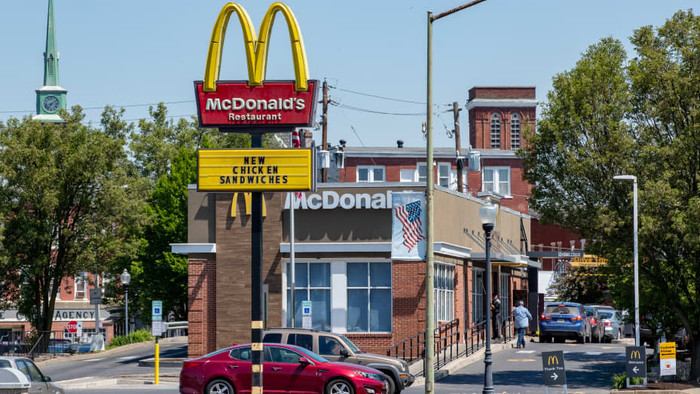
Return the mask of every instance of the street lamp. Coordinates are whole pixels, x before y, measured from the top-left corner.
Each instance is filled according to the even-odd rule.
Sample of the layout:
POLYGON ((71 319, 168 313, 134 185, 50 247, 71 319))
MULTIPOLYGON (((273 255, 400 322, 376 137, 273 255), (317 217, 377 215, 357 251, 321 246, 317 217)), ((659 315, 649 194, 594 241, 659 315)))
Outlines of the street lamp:
POLYGON ((425 394, 433 393, 434 375, 434 294, 434 271, 433 228, 434 218, 433 214, 434 182, 433 141, 432 114, 433 108, 432 85, 432 26, 435 21, 452 14, 480 3, 487 0, 474 0, 468 3, 435 15, 429 10, 427 14, 427 83, 426 126, 426 207, 426 329, 424 374, 425 380, 425 394))
MULTIPOLYGON (((488 198, 486 204, 479 208, 479 215, 483 230, 485 231, 485 253, 486 275, 486 295, 490 299, 486 301, 490 303, 491 291, 491 265, 490 258, 491 232, 494 230, 497 216, 497 208, 488 198)), ((485 367, 483 394, 493 394, 492 358, 491 345, 491 322, 490 311, 486 310, 486 343, 484 363, 485 367)))
POLYGON ((121 280, 124 287, 125 299, 125 327, 126 337, 128 338, 129 334, 129 330, 128 307, 128 289, 131 280, 131 276, 125 268, 121 276, 121 280))
POLYGON ((639 305, 639 288, 638 265, 638 208, 637 177, 632 175, 619 175, 612 178, 618 180, 633 180, 633 234, 634 242, 633 240, 634 256, 634 286, 635 308, 635 346, 640 346, 640 328, 639 305))

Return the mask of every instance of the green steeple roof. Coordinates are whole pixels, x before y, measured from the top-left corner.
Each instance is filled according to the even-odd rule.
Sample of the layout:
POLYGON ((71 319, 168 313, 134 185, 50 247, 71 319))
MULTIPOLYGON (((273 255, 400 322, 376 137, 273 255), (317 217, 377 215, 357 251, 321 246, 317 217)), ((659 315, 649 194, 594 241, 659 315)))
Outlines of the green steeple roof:
POLYGON ((47 30, 46 37, 46 46, 44 54, 44 86, 36 90, 37 97, 36 104, 37 114, 34 119, 46 122, 64 122, 58 114, 59 110, 67 108, 67 90, 63 88, 59 85, 59 69, 58 65, 59 55, 57 50, 53 6, 53 0, 48 0, 47 30))
POLYGON ((54 18, 53 9, 53 0, 49 0, 48 3, 47 29, 46 40, 46 48, 44 54, 44 86, 59 86, 58 63, 59 59, 56 44, 56 39, 54 18))

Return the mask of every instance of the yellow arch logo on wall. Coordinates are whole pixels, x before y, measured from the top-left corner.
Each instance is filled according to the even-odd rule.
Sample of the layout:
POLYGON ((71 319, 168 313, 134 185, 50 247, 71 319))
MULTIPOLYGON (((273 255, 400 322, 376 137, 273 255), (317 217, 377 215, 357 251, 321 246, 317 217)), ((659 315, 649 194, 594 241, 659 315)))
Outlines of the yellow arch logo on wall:
POLYGON ((289 7, 281 2, 275 2, 270 6, 265 15, 257 35, 253 24, 247 12, 241 5, 234 3, 228 3, 221 9, 214 26, 208 51, 203 87, 203 92, 216 92, 216 82, 219 78, 222 54, 226 30, 230 18, 233 13, 237 14, 243 33, 245 50, 250 86, 261 86, 266 74, 269 41, 273 24, 277 13, 282 13, 288 26, 295 71, 295 91, 308 91, 308 65, 301 32, 297 20, 289 7))

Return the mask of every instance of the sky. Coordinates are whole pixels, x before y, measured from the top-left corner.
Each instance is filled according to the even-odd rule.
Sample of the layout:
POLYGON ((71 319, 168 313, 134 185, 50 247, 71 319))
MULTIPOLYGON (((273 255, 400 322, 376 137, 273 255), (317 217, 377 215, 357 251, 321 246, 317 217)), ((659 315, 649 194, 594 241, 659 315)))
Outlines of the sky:
MULTIPOLYGON (((536 86, 538 101, 545 102, 554 76, 573 67, 587 47, 608 36, 624 42, 630 58, 635 56, 628 39, 636 28, 646 25, 660 26, 677 11, 697 8, 698 0, 489 0, 433 23, 433 63, 434 143, 437 148, 455 146, 448 132, 453 129, 452 101, 464 109, 469 89, 475 86, 536 86)), ((331 104, 328 114, 328 141, 335 145, 343 138, 349 146, 394 146, 400 138, 408 148, 426 146, 421 128, 426 113, 426 51, 427 11, 437 14, 468 2, 464 0, 385 0, 381 1, 287 0, 299 23, 303 35, 311 78, 328 81, 331 104)), ((165 102, 173 119, 196 115, 193 81, 202 79, 213 24, 225 0, 140 0, 101 1, 89 0, 54 0, 61 87, 68 89, 68 104, 84 107, 87 121, 99 126, 100 114, 105 105, 126 106, 125 119, 135 121, 148 116, 149 105, 165 102)), ((43 52, 45 47, 47 0, 0 1, 0 121, 35 113, 36 89, 43 85, 43 52)), ((267 79, 291 80, 294 76, 288 33, 282 18, 278 18, 270 42, 267 79)), ((221 69, 221 79, 244 80, 248 76, 238 22, 231 23, 227 32, 221 69)), ((241 1, 257 29, 271 1, 241 1)), ((461 112, 462 146, 468 145, 466 110, 461 112)), ((321 141, 321 129, 312 130, 317 143, 321 141)))

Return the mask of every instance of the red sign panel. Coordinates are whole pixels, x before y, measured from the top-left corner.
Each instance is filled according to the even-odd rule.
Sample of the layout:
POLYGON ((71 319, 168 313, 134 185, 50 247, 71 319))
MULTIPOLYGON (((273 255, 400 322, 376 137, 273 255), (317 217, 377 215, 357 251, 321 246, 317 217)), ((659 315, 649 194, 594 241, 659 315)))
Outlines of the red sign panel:
POLYGON ((66 327, 70 333, 77 333, 78 323, 75 321, 69 321, 66 327))
POLYGON ((265 81, 262 86, 248 86, 248 81, 217 81, 215 92, 203 92, 201 81, 195 81, 195 88, 200 126, 205 127, 236 128, 247 129, 241 131, 250 132, 250 128, 284 128, 307 127, 312 126, 316 103, 316 89, 319 84, 315 81, 308 81, 308 90, 300 92, 295 91, 294 81, 265 81))

